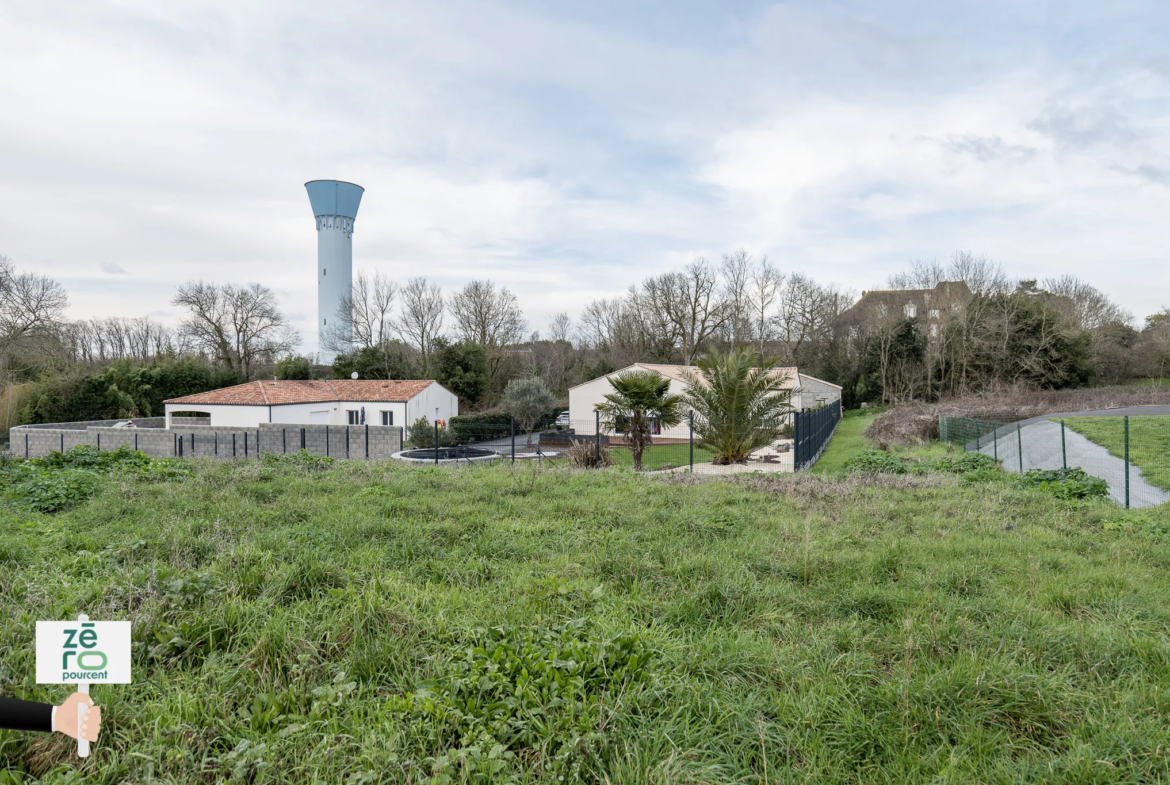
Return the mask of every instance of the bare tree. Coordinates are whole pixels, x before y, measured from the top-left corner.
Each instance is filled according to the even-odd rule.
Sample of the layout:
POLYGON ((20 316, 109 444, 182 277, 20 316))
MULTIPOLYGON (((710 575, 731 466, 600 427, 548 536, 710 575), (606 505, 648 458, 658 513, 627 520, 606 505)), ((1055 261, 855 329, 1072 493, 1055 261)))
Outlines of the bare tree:
POLYGON ((577 333, 578 339, 581 346, 600 355, 614 368, 624 367, 644 358, 649 341, 635 305, 636 293, 623 298, 619 297, 598 299, 590 303, 583 311, 577 333))
POLYGON ((1085 281, 1070 275, 1066 274, 1059 277, 1044 280, 1041 285, 1043 289, 1067 301, 1067 308, 1058 302, 1057 307, 1065 311, 1081 329, 1093 330, 1111 323, 1129 324, 1133 319, 1132 314, 1113 302, 1103 293, 1085 281))
POLYGON ((390 339, 393 326, 393 310, 399 285, 376 271, 372 274, 360 270, 353 282, 352 296, 343 298, 336 315, 336 326, 331 326, 325 337, 325 347, 332 352, 342 353, 377 346, 390 339))
POLYGON ((505 357, 505 348, 522 341, 525 328, 525 323, 516 296, 505 287, 498 288, 489 280, 473 280, 452 296, 449 305, 459 337, 463 340, 483 345, 487 353, 490 374, 493 385, 498 379, 505 357))
POLYGON ((751 312, 751 327, 758 351, 763 357, 767 344, 774 338, 774 309, 780 301, 781 292, 786 276, 773 266, 765 255, 751 273, 749 283, 749 304, 751 312))
POLYGON ((19 344, 29 342, 36 338, 52 334, 61 326, 68 300, 65 290, 54 280, 46 276, 18 271, 10 258, 0 255, 0 359, 5 365, 19 344))
POLYGON ((723 299, 726 312, 723 321, 723 335, 728 346, 733 349, 751 343, 753 336, 754 311, 751 301, 751 284, 756 265, 746 249, 741 248, 731 253, 723 255, 720 266, 723 299))
POLYGON ((116 317, 78 321, 70 323, 61 330, 62 340, 69 348, 75 360, 90 365, 125 359, 131 359, 146 362, 174 345, 174 332, 162 324, 146 316, 134 318, 116 317))
POLYGON ((431 353, 435 339, 440 337, 444 319, 445 306, 443 294, 439 286, 430 282, 424 277, 412 277, 400 292, 402 303, 399 319, 395 323, 395 327, 404 340, 419 351, 424 368, 428 367, 428 359, 431 353))
POLYGON ((719 296, 719 282, 717 272, 705 258, 698 257, 682 271, 649 278, 644 281, 640 289, 632 287, 627 299, 638 315, 644 331, 679 353, 683 365, 691 365, 704 344, 722 327, 727 316, 727 309, 719 296))
POLYGON ((549 326, 549 339, 555 342, 561 342, 570 343, 573 330, 572 320, 566 312, 559 312, 553 316, 549 326))
POLYGON ((974 295, 985 295, 1010 292, 1014 287, 1014 283, 1007 275, 1001 265, 984 256, 978 256, 968 251, 954 253, 948 264, 943 265, 936 261, 913 260, 907 270, 889 277, 888 284, 892 289, 932 289, 944 281, 963 281, 974 295))
POLYGON ((245 379, 251 379, 254 364, 260 362, 274 362, 277 357, 291 351, 299 341, 299 336, 289 325, 279 308, 274 292, 258 284, 240 286, 193 281, 179 287, 172 304, 187 308, 188 314, 181 330, 197 345, 245 379))
POLYGON ((799 364, 805 346, 811 343, 825 340, 841 311, 843 301, 847 299, 834 286, 823 286, 804 274, 796 273, 789 276, 782 287, 778 312, 773 322, 778 338, 782 345, 785 361, 794 364, 799 364))
POLYGON ((488 347, 503 347, 523 341, 525 323, 516 296, 504 287, 498 289, 491 280, 473 280, 452 296, 449 306, 461 339, 488 347))

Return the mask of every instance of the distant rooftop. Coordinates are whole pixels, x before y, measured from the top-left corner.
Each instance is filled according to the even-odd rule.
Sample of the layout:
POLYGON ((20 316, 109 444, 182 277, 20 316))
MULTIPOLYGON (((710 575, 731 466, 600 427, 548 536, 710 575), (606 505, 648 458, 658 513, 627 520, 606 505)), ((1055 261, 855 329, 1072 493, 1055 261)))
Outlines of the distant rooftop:
POLYGON ((228 405, 278 405, 308 403, 349 401, 386 402, 405 402, 411 400, 435 382, 430 380, 284 380, 280 381, 256 381, 167 400, 168 404, 228 405))

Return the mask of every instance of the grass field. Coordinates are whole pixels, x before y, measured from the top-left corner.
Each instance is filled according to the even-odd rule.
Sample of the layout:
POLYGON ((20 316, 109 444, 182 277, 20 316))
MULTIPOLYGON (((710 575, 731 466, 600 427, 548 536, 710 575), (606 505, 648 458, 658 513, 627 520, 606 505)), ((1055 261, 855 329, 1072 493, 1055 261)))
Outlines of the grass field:
MULTIPOLYGON (((1170 490, 1170 417, 1129 417, 1130 461, 1139 468, 1149 483, 1165 490, 1170 490)), ((1124 422, 1122 417, 1070 417, 1065 420, 1066 427, 1086 437, 1091 441, 1104 447, 1113 455, 1124 458, 1125 454, 1124 422)))
POLYGON ((39 619, 128 619, 134 622, 134 684, 93 688, 104 709, 102 737, 83 764, 65 736, 0 732, 0 766, 50 783, 375 782, 833 783, 1150 782, 1170 779, 1170 641, 1170 523, 1160 511, 1129 515, 1106 502, 1074 506, 1006 482, 967 484, 944 476, 831 479, 772 475, 734 481, 641 477, 628 471, 576 472, 532 464, 455 469, 354 463, 317 466, 289 461, 196 463, 195 476, 167 483, 103 476, 94 499, 55 515, 0 508, 0 694, 59 702, 65 689, 34 684, 33 623, 39 619))
MULTIPOLYGON (((653 445, 643 453, 643 470, 652 471, 661 469, 668 465, 679 467, 689 465, 690 457, 689 444, 669 444, 653 445)), ((611 459, 615 466, 633 468, 632 454, 628 448, 619 448, 615 447, 610 450, 611 459)), ((708 463, 712 461, 715 454, 697 446, 694 450, 694 463, 708 463)))
POLYGON ((871 448, 863 436, 865 430, 882 412, 865 409, 846 410, 832 438, 822 454, 811 470, 815 474, 833 474, 842 470, 846 461, 857 454, 871 448))
MULTIPOLYGON (((876 448, 864 435, 865 431, 886 409, 847 410, 826 449, 811 469, 811 473, 824 476, 834 475, 842 471, 849 459, 867 450, 876 448)), ((908 449, 895 446, 891 451, 911 453, 920 458, 936 458, 949 453, 952 449, 947 445, 933 442, 908 449)))

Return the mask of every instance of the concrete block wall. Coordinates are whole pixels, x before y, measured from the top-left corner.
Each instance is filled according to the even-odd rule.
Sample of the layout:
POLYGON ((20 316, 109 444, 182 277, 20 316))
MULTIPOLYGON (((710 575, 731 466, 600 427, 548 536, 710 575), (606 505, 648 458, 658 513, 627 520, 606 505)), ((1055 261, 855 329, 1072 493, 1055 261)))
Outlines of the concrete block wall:
POLYGON ((300 450, 303 428, 305 449, 311 453, 347 459, 384 459, 401 450, 403 428, 396 426, 339 426, 262 424, 259 428, 249 429, 218 428, 204 425, 193 425, 175 429, 90 427, 83 430, 68 428, 53 429, 20 427, 12 429, 10 437, 10 452, 19 457, 42 457, 54 452, 71 449, 82 444, 91 444, 110 451, 124 444, 153 457, 257 457, 258 453, 294 453, 300 450))
POLYGON ((151 417, 147 418, 125 418, 106 420, 79 421, 62 423, 28 424, 13 427, 22 429, 75 430, 84 430, 90 427, 110 427, 122 422, 131 421, 137 428, 164 428, 166 423, 165 417, 151 417))
POLYGON ((232 457, 232 439, 235 435, 235 457, 255 456, 257 442, 262 452, 278 454, 295 453, 302 449, 302 431, 304 435, 304 448, 307 452, 342 459, 364 459, 368 456, 372 460, 386 458, 402 449, 402 428, 398 426, 350 426, 307 424, 262 424, 256 429, 235 429, 196 425, 172 428, 172 432, 182 438, 182 455, 232 457), (194 435, 194 453, 192 453, 192 435, 194 435))

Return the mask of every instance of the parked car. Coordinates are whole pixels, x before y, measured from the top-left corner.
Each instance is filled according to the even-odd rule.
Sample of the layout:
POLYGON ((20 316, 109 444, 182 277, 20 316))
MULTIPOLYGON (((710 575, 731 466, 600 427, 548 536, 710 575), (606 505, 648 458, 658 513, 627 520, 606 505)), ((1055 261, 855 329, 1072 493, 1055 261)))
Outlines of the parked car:
POLYGON ((558 428, 567 428, 570 424, 570 412, 566 410, 560 413, 557 417, 554 424, 558 428))

